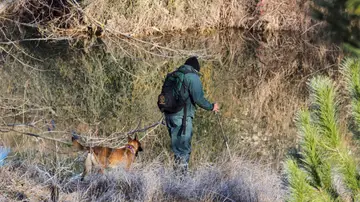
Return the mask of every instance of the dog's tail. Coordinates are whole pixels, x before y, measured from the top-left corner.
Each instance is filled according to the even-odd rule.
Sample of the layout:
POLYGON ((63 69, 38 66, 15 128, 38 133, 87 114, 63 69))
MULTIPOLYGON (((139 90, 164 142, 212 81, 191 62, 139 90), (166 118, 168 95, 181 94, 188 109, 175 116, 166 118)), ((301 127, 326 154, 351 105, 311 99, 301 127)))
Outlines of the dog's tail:
POLYGON ((84 150, 88 149, 87 148, 80 144, 78 140, 81 138, 73 131, 72 132, 72 139, 73 147, 81 151, 84 150))

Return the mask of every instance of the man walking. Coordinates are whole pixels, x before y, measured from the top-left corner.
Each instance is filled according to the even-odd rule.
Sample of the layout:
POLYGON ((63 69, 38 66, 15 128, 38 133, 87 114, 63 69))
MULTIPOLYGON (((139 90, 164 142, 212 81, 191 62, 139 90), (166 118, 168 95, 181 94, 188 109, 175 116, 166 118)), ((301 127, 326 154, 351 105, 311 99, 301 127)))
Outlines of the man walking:
POLYGON ((173 113, 165 113, 166 121, 167 128, 171 138, 171 146, 174 153, 175 159, 175 168, 184 174, 187 170, 191 151, 191 139, 193 134, 192 129, 192 120, 195 114, 196 106, 198 106, 206 110, 216 112, 220 109, 217 103, 212 104, 208 100, 204 98, 204 94, 201 81, 199 75, 200 70, 200 66, 198 61, 196 57, 191 57, 186 60, 185 64, 179 67, 175 72, 179 72, 183 73, 183 82, 182 80, 183 88, 183 92, 181 96, 184 101, 184 106, 180 111, 173 113))

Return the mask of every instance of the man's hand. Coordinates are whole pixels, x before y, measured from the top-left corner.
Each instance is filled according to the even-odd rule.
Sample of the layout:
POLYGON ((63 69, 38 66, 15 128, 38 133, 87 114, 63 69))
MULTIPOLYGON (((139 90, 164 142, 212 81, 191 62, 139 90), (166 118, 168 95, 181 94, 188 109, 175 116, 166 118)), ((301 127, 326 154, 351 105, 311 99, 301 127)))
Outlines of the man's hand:
POLYGON ((214 106, 212 111, 217 112, 219 112, 219 107, 218 103, 214 103, 214 106))

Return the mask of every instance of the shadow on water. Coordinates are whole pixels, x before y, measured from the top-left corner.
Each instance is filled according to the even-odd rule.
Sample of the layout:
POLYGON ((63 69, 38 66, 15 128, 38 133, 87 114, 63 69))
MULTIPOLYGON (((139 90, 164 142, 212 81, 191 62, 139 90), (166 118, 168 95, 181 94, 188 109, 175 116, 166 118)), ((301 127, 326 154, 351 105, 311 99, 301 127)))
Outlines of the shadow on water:
MULTIPOLYGON (((133 129, 141 121, 142 126, 148 125, 158 120, 161 116, 156 105, 156 100, 166 73, 181 65, 188 55, 198 54, 201 59, 201 77, 204 89, 209 100, 219 102, 221 106, 221 116, 233 155, 247 155, 252 158, 266 159, 278 166, 288 148, 294 146, 296 134, 293 121, 293 115, 306 101, 306 80, 315 74, 322 73, 334 75, 333 65, 339 61, 340 51, 326 44, 305 38, 299 34, 289 33, 267 36, 231 30, 211 33, 193 33, 178 35, 154 37, 146 40, 152 44, 131 44, 107 38, 93 47, 87 52, 63 42, 34 42, 22 44, 26 51, 39 60, 32 59, 19 53, 19 57, 27 61, 31 66, 47 71, 37 71, 14 62, 13 58, 8 58, 1 72, 3 98, 17 98, 25 93, 27 101, 25 107, 29 109, 37 107, 36 113, 30 110, 25 114, 29 121, 44 118, 54 118, 64 130, 78 129, 81 124, 86 126, 86 130, 80 132, 90 135, 97 131, 99 136, 108 136, 117 131, 125 131, 133 129), (48 108, 40 110, 46 106, 51 108, 54 112, 49 114, 48 108)), ((191 162, 214 162, 226 156, 221 134, 216 117, 208 112, 198 110, 194 123, 193 148, 191 162)), ((146 149, 143 161, 150 161, 155 158, 166 160, 169 154, 169 140, 165 127, 160 127, 143 139, 146 149)), ((11 118, 22 112, 2 110, 1 113, 11 118)), ((21 105, 22 99, 16 99, 17 101, 7 105, 21 105)), ((119 141, 104 143, 114 146, 120 145, 119 141)), ((17 120, 2 118, 6 122, 17 120)))

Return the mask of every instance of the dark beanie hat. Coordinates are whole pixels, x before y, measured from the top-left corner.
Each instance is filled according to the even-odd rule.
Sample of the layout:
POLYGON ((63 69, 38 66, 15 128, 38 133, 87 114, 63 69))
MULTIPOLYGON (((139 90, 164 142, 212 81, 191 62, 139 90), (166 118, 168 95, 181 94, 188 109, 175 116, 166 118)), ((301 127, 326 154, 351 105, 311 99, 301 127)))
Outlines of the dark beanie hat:
POLYGON ((198 58, 194 56, 189 58, 188 58, 185 63, 185 65, 189 65, 193 67, 195 69, 200 72, 200 67, 199 63, 197 59, 198 58))

